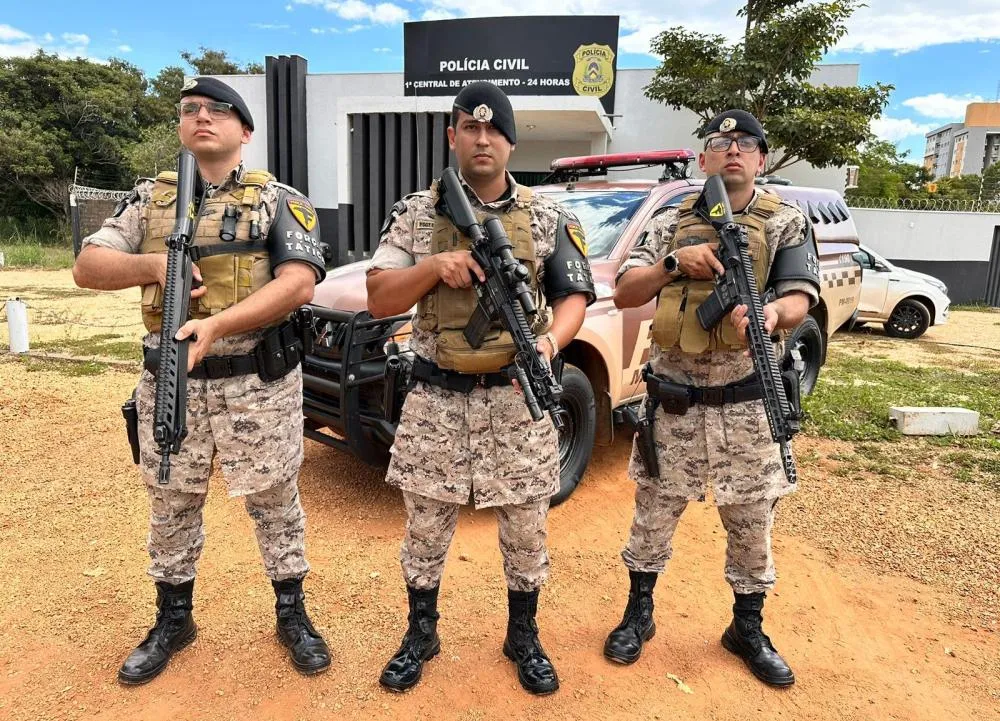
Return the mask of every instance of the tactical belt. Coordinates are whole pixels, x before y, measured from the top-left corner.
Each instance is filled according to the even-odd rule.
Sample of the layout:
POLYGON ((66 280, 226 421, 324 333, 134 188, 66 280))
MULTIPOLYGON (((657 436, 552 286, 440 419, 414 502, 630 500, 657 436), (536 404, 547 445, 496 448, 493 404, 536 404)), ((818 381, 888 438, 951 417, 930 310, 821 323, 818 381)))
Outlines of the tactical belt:
POLYGON ((684 414, 689 406, 697 404, 717 406, 763 399, 763 389, 754 374, 733 383, 722 386, 699 387, 675 383, 653 374, 647 364, 643 371, 643 377, 645 381, 648 395, 657 400, 667 413, 684 414))
POLYGON ((411 379, 453 391, 468 393, 477 387, 492 388, 511 384, 509 377, 501 372, 478 374, 465 374, 441 368, 435 364, 416 355, 413 364, 411 374, 411 379))
MULTIPOLYGON (((302 342, 298 336, 296 324, 291 321, 286 322, 265 332, 263 336, 251 353, 238 355, 206 356, 188 372, 187 377, 193 379, 220 379, 252 374, 256 373, 261 379, 268 382, 282 378, 297 366, 302 358, 302 342)), ((144 367, 155 375, 159 364, 159 348, 144 348, 144 367)))

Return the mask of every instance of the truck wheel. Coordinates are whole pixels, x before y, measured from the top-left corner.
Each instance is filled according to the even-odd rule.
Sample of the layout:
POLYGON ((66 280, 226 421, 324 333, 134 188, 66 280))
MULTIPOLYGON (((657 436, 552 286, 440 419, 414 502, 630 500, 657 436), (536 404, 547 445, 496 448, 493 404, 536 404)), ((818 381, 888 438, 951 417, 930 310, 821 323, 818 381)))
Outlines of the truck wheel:
POLYGON ((914 339, 922 335, 930 325, 930 313, 926 305, 915 299, 907 298, 896 305, 884 327, 886 335, 897 338, 914 339))
POLYGON ((591 456, 596 430, 595 400, 593 390, 587 376, 575 366, 567 364, 564 369, 562 377, 563 392, 561 403, 566 412, 564 416, 564 427, 559 433, 560 489, 551 499, 550 505, 555 506, 561 503, 572 494, 585 471, 591 456))
POLYGON ((825 339, 818 323, 812 316, 807 316, 803 322, 793 330, 786 344, 786 351, 784 363, 787 369, 796 360, 801 359, 803 366, 799 372, 801 395, 809 395, 815 386, 825 355, 825 339))

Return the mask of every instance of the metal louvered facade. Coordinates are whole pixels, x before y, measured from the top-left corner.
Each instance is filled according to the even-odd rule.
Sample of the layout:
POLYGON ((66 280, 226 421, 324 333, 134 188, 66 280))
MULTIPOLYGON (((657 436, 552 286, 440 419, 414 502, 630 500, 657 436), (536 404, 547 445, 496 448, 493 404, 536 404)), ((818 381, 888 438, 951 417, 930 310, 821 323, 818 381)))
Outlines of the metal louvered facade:
POLYGON ((349 139, 349 185, 351 203, 340 203, 339 221, 335 265, 340 265, 370 258, 378 244, 380 229, 392 205, 407 194, 428 188, 430 184, 453 159, 447 141, 448 113, 442 112, 422 113, 361 113, 348 115, 349 139))

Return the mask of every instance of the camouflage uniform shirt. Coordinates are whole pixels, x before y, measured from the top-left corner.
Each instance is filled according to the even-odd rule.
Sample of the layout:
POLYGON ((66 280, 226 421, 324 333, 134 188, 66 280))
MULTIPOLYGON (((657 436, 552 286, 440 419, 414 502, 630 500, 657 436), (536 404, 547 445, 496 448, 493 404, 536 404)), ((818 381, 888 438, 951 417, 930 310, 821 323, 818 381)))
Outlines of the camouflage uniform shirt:
MULTIPOLYGON (((634 448, 628 475, 641 484, 659 484, 679 497, 704 500, 707 485, 712 488, 717 505, 751 503, 768 498, 776 498, 795 490, 785 477, 776 444, 772 442, 762 400, 719 407, 695 405, 683 416, 666 414, 659 408, 656 418, 656 433, 661 471, 660 479, 652 479, 647 474, 634 448)), ((677 383, 695 386, 718 386, 738 381, 753 373, 753 362, 740 351, 712 350, 697 354, 685 353, 678 347, 662 349, 653 341, 649 358, 653 372, 677 383)), ((670 209, 650 221, 644 241, 635 247, 618 271, 616 281, 631 268, 653 266, 667 255, 678 220, 678 209, 670 209)), ((765 235, 773 259, 777 250, 804 242, 808 221, 797 207, 783 202, 778 211, 765 222, 765 235)), ((819 300, 814 287, 803 281, 781 281, 775 289, 779 297, 794 291, 806 292, 813 306, 819 300)), ((719 322, 729 323, 728 316, 719 322)))
MULTIPOLYGON (((407 491, 445 502, 466 503, 471 500, 479 507, 529 503, 553 495, 559 488, 558 438, 548 416, 537 423, 533 422, 522 398, 512 387, 476 388, 467 395, 418 382, 407 396, 395 438, 387 482, 407 491)), ((368 268, 384 270, 405 268, 427 260, 431 254, 431 241, 436 216, 431 191, 423 191, 404 198, 405 210, 391 216, 368 268)), ((552 200, 533 193, 529 209, 536 254, 538 282, 541 286, 545 271, 544 261, 554 250, 559 214, 573 217, 552 200)), ((516 183, 508 173, 509 191, 492 203, 483 203, 463 180, 463 186, 474 208, 502 214, 516 205, 516 183)), ((426 359, 433 360, 436 355, 435 333, 413 327, 409 348, 426 359)))
MULTIPOLYGON (((219 379, 189 379, 187 411, 189 434, 175 458, 169 484, 158 488, 195 493, 205 493, 213 458, 217 455, 231 496, 256 493, 295 479, 302 459, 302 416, 301 369, 297 368, 281 379, 270 383, 262 381, 256 374, 219 379)), ((132 254, 138 253, 146 230, 143 211, 151 199, 153 180, 144 178, 96 232, 83 240, 82 246, 94 245, 132 254)), ((159 461, 152 435, 155 376, 144 370, 137 393, 141 453, 140 466, 145 483, 155 487, 159 461)), ((250 353, 261 336, 261 329, 217 339, 206 355, 229 355, 250 353)), ((275 214, 281 189, 299 195, 295 189, 272 180, 261 191, 260 224, 261 237, 266 237, 275 214)), ((207 188, 208 196, 231 189, 247 172, 241 162, 220 184, 207 188)), ((158 347, 160 334, 156 333, 146 333, 143 342, 146 347, 158 347)))

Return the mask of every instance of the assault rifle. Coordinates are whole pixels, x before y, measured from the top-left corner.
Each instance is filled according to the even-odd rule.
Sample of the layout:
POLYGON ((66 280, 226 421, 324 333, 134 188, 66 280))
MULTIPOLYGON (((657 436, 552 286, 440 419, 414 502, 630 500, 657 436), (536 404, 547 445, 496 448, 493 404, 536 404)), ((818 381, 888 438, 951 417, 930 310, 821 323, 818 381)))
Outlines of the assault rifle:
POLYGON ((163 293, 158 365, 156 376, 153 434, 161 458, 158 476, 158 484, 167 484, 170 476, 170 455, 178 453, 187 434, 186 419, 188 342, 196 337, 180 341, 175 340, 175 336, 181 326, 187 321, 192 287, 192 260, 190 254, 196 228, 195 189, 198 182, 199 173, 196 159, 190 151, 182 149, 178 157, 178 167, 175 225, 166 240, 167 252, 166 284, 163 293))
POLYGON ((749 349, 755 372, 763 390, 763 398, 772 439, 779 444, 783 466, 789 482, 796 483, 797 473, 789 445, 791 439, 800 429, 800 414, 796 404, 789 403, 789 391, 797 399, 798 379, 795 371, 790 371, 787 377, 782 374, 771 339, 765 334, 763 308, 751 260, 749 256, 746 229, 733 221, 730 203, 722 178, 716 174, 706 180, 698 205, 699 211, 718 233, 719 243, 716 255, 727 271, 717 278, 715 290, 696 310, 699 323, 706 330, 712 329, 737 305, 746 304, 749 323, 746 332, 749 349))
POLYGON ((511 243, 498 218, 489 214, 481 225, 476 217, 454 169, 446 167, 442 174, 442 189, 448 215, 460 231, 472 241, 471 255, 484 272, 486 279, 483 283, 473 273, 473 283, 479 302, 463 334, 470 347, 479 348, 490 328, 497 322, 510 334, 515 345, 515 359, 506 371, 511 380, 517 380, 533 421, 541 420, 544 411, 549 412, 556 430, 564 427, 560 402, 562 388, 536 347, 537 339, 528 322, 537 312, 528 283, 528 270, 513 257, 511 243))

